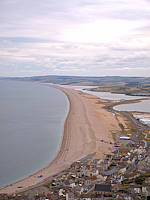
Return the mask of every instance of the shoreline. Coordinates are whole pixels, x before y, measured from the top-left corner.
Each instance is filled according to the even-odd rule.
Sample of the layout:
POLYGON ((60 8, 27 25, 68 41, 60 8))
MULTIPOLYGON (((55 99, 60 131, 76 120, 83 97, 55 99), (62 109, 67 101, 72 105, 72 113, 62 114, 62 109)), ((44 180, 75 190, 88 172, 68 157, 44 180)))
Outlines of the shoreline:
MULTIPOLYGON (((51 167, 49 166, 51 165, 55 162, 57 162, 57 159, 60 159, 58 158, 60 153, 61 153, 61 149, 63 148, 64 144, 65 127, 68 116, 69 118, 70 108, 70 101, 68 95, 59 88, 56 85, 56 87, 52 85, 47 85, 45 86, 53 87, 60 90, 61 91, 66 95, 69 103, 69 108, 64 124, 63 132, 61 138, 62 136, 62 138, 59 150, 56 155, 56 156, 48 165, 41 169, 37 171, 26 177, 12 183, 0 188, 0 194, 2 194, 4 189, 4 192, 6 188, 6 193, 10 194, 9 193, 9 191, 7 191, 7 188, 19 183, 27 179, 29 179, 34 176, 38 176, 38 174, 47 168, 51 167)), ((36 185, 41 183, 41 182, 45 181, 45 179, 41 181, 40 180, 37 184, 33 184, 36 186, 36 185)), ((31 189, 32 185, 31 187, 29 186, 25 189, 31 189)), ((17 189, 17 190, 16 192, 22 191, 20 190, 22 189, 17 189)), ((49 178, 51 177, 46 177, 49 178)), ((10 193, 12 193, 11 191, 10 193)), ((14 194, 14 191, 13 192, 14 194)))
MULTIPOLYGON (((9 185, 2 188, 0 188, 0 193, 6 193, 8 194, 20 192, 36 187, 40 184, 44 184, 44 182, 51 179, 55 175, 66 169, 74 162, 82 158, 88 154, 95 152, 99 154, 103 158, 105 154, 111 152, 113 146, 109 144, 99 144, 101 139, 109 140, 112 144, 113 140, 110 132, 106 126, 106 121, 100 121, 106 117, 112 118, 111 113, 101 108, 98 109, 101 111, 97 111, 97 106, 94 102, 100 99, 94 96, 70 89, 52 85, 48 84, 48 86, 53 87, 60 90, 65 93, 68 99, 70 104, 68 114, 65 121, 61 144, 60 149, 54 160, 50 164, 44 168, 27 177, 9 185), (39 179, 38 176, 42 175, 43 177, 39 179), (105 116, 99 116, 100 113, 105 116), (103 111, 103 113, 100 112, 103 111)), ((117 125, 115 124, 115 125, 117 129, 117 125)))

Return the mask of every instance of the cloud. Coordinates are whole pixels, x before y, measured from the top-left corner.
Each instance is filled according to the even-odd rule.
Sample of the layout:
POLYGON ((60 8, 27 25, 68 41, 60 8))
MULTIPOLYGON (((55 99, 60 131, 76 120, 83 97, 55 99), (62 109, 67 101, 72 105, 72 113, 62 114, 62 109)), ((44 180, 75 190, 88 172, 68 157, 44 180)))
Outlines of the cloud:
POLYGON ((150 59, 150 40, 149 36, 150 18, 150 10, 149 1, 143 0, 107 0, 103 1, 95 0, 66 0, 62 1, 48 0, 39 1, 39 0, 6 0, 0 2, 0 21, 1 25, 0 30, 0 75, 14 76, 51 74, 70 75, 91 75, 95 76, 110 75, 136 75, 134 76, 148 75, 150 59))

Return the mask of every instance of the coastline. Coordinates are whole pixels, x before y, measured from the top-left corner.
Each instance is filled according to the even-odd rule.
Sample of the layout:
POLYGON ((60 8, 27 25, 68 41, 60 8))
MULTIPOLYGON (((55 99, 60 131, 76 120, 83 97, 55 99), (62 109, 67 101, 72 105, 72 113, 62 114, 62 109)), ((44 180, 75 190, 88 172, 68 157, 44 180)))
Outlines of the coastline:
POLYGON ((70 105, 69 111, 64 125, 64 131, 62 139, 62 143, 59 151, 56 157, 49 165, 35 173, 23 179, 16 182, 5 187, 0 189, 0 193, 9 193, 7 194, 19 192, 34 187, 40 183, 44 183, 45 180, 52 178, 53 175, 57 174, 63 170, 67 168, 74 162, 80 159, 90 153, 96 152, 101 158, 104 158, 104 154, 110 153, 112 149, 112 145, 113 141, 111 133, 112 128, 119 129, 118 125, 111 113, 105 110, 99 105, 95 103, 100 98, 94 97, 94 96, 70 89, 52 85, 49 84, 50 87, 54 87, 60 90, 65 93, 68 98, 70 105), (101 143, 100 140, 105 140, 110 141, 107 143, 101 143), (43 177, 39 178, 40 174, 43 177))

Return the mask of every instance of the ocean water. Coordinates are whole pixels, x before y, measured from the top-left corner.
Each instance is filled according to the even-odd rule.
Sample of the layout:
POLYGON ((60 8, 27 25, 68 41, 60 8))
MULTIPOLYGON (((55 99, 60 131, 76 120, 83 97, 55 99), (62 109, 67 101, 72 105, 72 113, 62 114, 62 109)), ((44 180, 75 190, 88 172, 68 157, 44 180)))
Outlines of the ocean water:
POLYGON ((69 103, 67 98, 64 93, 54 88, 37 84, 26 82, 12 81, 8 81, 0 81, 0 187, 4 186, 27 176, 49 164, 55 157, 60 147, 63 134, 64 123, 69 109, 69 103))

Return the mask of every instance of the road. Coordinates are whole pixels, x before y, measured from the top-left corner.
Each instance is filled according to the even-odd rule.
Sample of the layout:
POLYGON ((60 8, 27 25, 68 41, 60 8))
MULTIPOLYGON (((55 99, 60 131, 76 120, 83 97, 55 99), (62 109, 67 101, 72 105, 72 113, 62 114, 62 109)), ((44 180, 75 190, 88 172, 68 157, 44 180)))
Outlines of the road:
MULTIPOLYGON (((146 130, 150 128, 144 126, 143 124, 139 124, 139 121, 138 121, 134 118, 128 113, 123 111, 119 112, 124 116, 130 121, 134 128, 136 128, 136 132, 132 138, 133 141, 137 141, 138 137, 146 130)), ((147 143, 144 139, 143 141, 144 143, 147 148, 147 143)))

